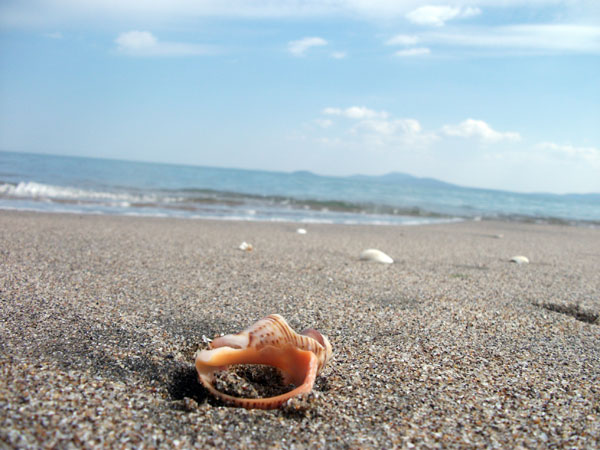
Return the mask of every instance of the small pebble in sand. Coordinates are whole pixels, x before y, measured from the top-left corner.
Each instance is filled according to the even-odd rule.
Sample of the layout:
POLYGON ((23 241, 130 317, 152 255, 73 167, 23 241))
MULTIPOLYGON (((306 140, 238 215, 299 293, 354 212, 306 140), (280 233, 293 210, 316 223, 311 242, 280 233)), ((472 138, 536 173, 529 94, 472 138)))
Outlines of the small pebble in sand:
POLYGON ((524 256, 518 255, 519 256, 515 256, 510 259, 510 262, 513 262, 517 264, 527 264, 529 263, 529 259, 528 258, 524 256))
POLYGON ((303 228, 299 228, 295 231, 299 234, 307 234, 307 230, 303 228))
POLYGON ((243 251, 252 251, 253 249, 253 248, 252 244, 250 244, 244 241, 240 244, 239 249, 243 251))
POLYGON ((196 411, 199 407, 198 403, 193 399, 185 396, 182 402, 182 406, 184 410, 189 412, 193 411, 196 411))
POLYGON ((359 259, 364 260, 373 261, 386 264, 391 264, 394 262, 392 258, 383 252, 377 249, 367 249, 362 252, 359 259))

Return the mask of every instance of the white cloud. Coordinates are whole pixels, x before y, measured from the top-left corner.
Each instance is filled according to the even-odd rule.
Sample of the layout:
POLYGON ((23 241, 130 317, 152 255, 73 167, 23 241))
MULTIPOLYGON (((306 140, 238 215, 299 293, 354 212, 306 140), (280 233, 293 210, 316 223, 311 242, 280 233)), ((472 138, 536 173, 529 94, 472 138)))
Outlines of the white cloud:
POLYGON ((458 18, 476 14, 483 8, 489 7, 506 9, 513 7, 522 8, 524 4, 541 9, 560 8, 560 16, 585 21, 598 16, 596 0, 579 1, 567 0, 491 0, 445 0, 442 6, 431 5, 430 1, 416 0, 343 0, 325 1, 303 0, 156 0, 150 1, 132 0, 4 0, 0 2, 0 24, 11 26, 42 26, 71 23, 97 26, 109 26, 123 22, 146 27, 161 21, 186 21, 209 17, 250 19, 255 18, 265 18, 270 19, 286 17, 294 18, 327 17, 352 17, 363 20, 399 18, 411 13, 416 19, 437 23, 450 14, 444 10, 458 10, 458 18), (427 8, 443 8, 437 13, 428 12, 427 8))
POLYGON ((161 42, 151 33, 147 31, 139 31, 135 30, 122 33, 114 40, 117 45, 117 50, 122 53, 133 56, 184 56, 208 54, 210 51, 208 47, 199 45, 175 42, 161 42))
POLYGON ((483 154, 482 160, 488 167, 482 169, 480 179, 474 185, 485 186, 485 178, 496 176, 497 180, 497 186, 502 189, 529 191, 543 191, 560 193, 577 192, 600 192, 600 148, 591 146, 576 146, 569 144, 559 144, 552 142, 541 142, 535 145, 522 148, 504 149, 500 152, 483 154), (508 179, 512 179, 518 182, 518 186, 505 186, 501 185, 508 179), (496 175, 506 173, 498 178, 496 175))
POLYGON ((388 116, 388 112, 382 111, 378 112, 363 106, 352 106, 345 109, 338 108, 328 107, 323 110, 323 113, 327 115, 336 115, 341 116, 352 119, 362 119, 385 118, 388 116))
MULTIPOLYGON (((151 2, 139 0, 4 0, 0 2, 0 27, 43 27, 42 34, 45 30, 78 27, 88 30, 96 28, 114 29, 117 24, 130 23, 133 29, 144 30, 167 26, 171 29, 181 24, 187 28, 196 20, 211 17, 227 19, 240 19, 293 17, 308 20, 312 18, 354 18, 367 20, 407 16, 423 24, 440 25, 448 21, 476 15, 489 6, 510 19, 513 7, 522 7, 522 0, 445 0, 440 3, 417 0, 398 1, 388 0, 342 0, 319 2, 308 0, 258 0, 250 2, 243 0, 155 0, 151 2)), ((438 47, 447 48, 452 47, 492 51, 496 56, 507 52, 547 53, 551 52, 600 54, 600 31, 597 1, 547 0, 531 0, 532 8, 553 15, 563 22, 494 26, 466 26, 423 31, 417 35, 403 34, 390 38, 385 44, 427 48, 438 53, 438 47)), ((204 51, 196 45, 159 42, 154 51, 161 54, 198 54, 204 51)), ((303 53, 302 46, 296 52, 303 53)))
POLYGON ((336 116, 352 119, 350 123, 346 122, 346 128, 339 129, 340 135, 336 137, 335 143, 355 147, 386 149, 396 150, 409 147, 413 149, 425 146, 437 139, 434 133, 424 132, 418 120, 411 118, 392 118, 387 111, 378 111, 362 106, 354 106, 347 108, 328 107, 322 110, 323 115, 336 116), (343 137, 352 136, 348 140, 343 137))
POLYGON ((427 5, 418 8, 410 12, 406 15, 407 19, 416 24, 440 27, 444 25, 446 21, 458 18, 465 18, 474 16, 480 14, 481 10, 479 8, 469 7, 465 8, 449 6, 427 5))
POLYGON ((522 138, 517 132, 499 132, 493 129, 485 122, 481 120, 467 119, 457 125, 446 125, 442 127, 442 133, 450 137, 471 138, 479 139, 484 142, 493 143, 499 142, 504 140, 513 141, 518 141, 522 138))
POLYGON ((322 38, 318 37, 307 37, 302 39, 288 42, 288 50, 295 56, 304 56, 307 50, 313 47, 320 46, 324 46, 328 44, 326 40, 322 38))
POLYGON ((336 51, 338 52, 333 52, 331 55, 332 58, 337 59, 342 59, 346 58, 347 54, 346 52, 336 51))
MULTIPOLYGON (((419 42, 419 37, 412 35, 406 35, 400 34, 388 39, 385 43, 386 45, 395 46, 410 46, 414 45, 419 42)), ((407 48, 394 52, 395 56, 402 57, 407 57, 422 56, 427 55, 431 53, 430 49, 426 47, 414 47, 412 48, 407 48)))
POLYGON ((409 134, 413 135, 421 132, 422 129, 420 123, 414 119, 407 118, 405 119, 381 120, 365 120, 359 123, 359 127, 383 135, 393 135, 399 133, 405 135, 409 134))
POLYGON ((488 28, 478 28, 458 33, 426 33, 421 36, 422 41, 447 46, 456 46, 476 48, 484 48, 514 50, 523 50, 537 52, 563 52, 600 53, 600 26, 565 24, 536 24, 534 25, 519 25, 488 28))
POLYGON ((420 47, 416 48, 413 48, 401 50, 394 52, 395 56, 402 57, 424 56, 430 54, 430 49, 426 47, 420 47))
POLYGON ((389 39, 384 43, 387 45, 402 45, 407 46, 414 45, 419 42, 419 38, 413 35, 409 35, 399 34, 389 39))
MULTIPOLYGON (((421 173, 444 179, 451 171, 454 175, 446 180, 465 185, 521 191, 578 192, 599 192, 600 148, 592 146, 563 145, 545 141, 533 146, 521 140, 519 133, 498 131, 484 121, 471 119, 464 120, 456 125, 448 125, 437 130, 429 130, 415 118, 398 118, 385 111, 385 117, 373 117, 375 110, 365 107, 356 107, 358 111, 372 111, 352 120, 336 120, 336 127, 317 131, 310 139, 313 144, 328 149, 322 153, 343 159, 352 153, 351 161, 342 161, 345 172, 385 171, 387 166, 404 167, 408 172, 421 173), (487 147, 485 152, 480 150, 478 145, 471 145, 461 139, 472 139, 476 142, 501 144, 487 147)), ((320 120, 325 120, 329 117, 351 117, 345 113, 352 108, 329 107, 321 111, 323 115, 320 120)))
MULTIPOLYGON (((390 118, 390 114, 385 111, 378 111, 362 106, 353 106, 347 108, 327 107, 322 110, 323 115, 339 116, 355 120, 356 124, 351 129, 354 134, 361 130, 385 136, 401 135, 405 136, 409 135, 413 136, 420 135, 425 136, 430 140, 435 140, 439 137, 434 133, 425 133, 418 120, 410 118, 390 118)), ((451 137, 468 138, 474 138, 485 142, 492 143, 503 141, 518 141, 522 138, 517 132, 498 132, 482 120, 467 119, 456 125, 446 125, 442 127, 441 134, 451 137)))
POLYGON ((535 146, 536 150, 546 155, 550 156, 551 155, 563 159, 569 159, 580 160, 591 163, 600 164, 600 149, 593 147, 576 147, 570 144, 562 145, 551 142, 542 142, 535 146))

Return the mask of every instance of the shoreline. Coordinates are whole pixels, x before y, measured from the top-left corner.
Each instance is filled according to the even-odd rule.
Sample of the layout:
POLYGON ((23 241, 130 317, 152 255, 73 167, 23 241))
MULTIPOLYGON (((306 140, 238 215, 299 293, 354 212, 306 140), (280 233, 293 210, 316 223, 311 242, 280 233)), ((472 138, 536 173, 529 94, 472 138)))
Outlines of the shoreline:
POLYGON ((394 223, 382 221, 367 222, 363 223, 355 222, 337 222, 315 219, 294 220, 281 218, 273 220, 234 215, 221 217, 204 215, 182 216, 171 216, 166 214, 114 213, 95 211, 86 212, 61 210, 57 211, 40 210, 32 208, 14 208, 0 207, 0 212, 12 213, 55 214, 91 216, 122 217, 150 219, 198 220, 234 222, 246 223, 250 222, 271 224, 295 224, 299 226, 324 225, 345 226, 386 226, 395 227, 433 225, 440 225, 464 222, 493 222, 523 224, 546 225, 577 227, 596 229, 600 228, 600 221, 593 220, 571 219, 556 217, 540 217, 512 214, 507 214, 491 216, 480 215, 468 216, 456 216, 430 212, 420 215, 391 215, 391 217, 402 217, 408 219, 407 221, 394 223))
POLYGON ((493 446, 594 447, 600 445, 600 297, 600 232, 597 228, 484 220, 421 226, 350 225, 211 220, 1 211, 2 256, 0 321, 0 442, 8 447, 79 446, 84 442, 111 447, 136 446, 167 448, 352 447, 460 447, 493 446), (197 384, 192 355, 203 346, 203 337, 239 331, 272 312, 282 314, 296 331, 312 326, 330 337, 335 356, 316 381, 313 396, 293 408, 269 411, 249 411, 222 405, 197 384), (395 259, 394 265, 380 265, 357 260, 361 250, 377 247, 395 259), (531 263, 520 265, 508 262, 515 255, 527 255, 531 263), (250 253, 237 249, 244 240, 255 247, 250 253), (294 232, 300 226, 309 230, 305 236, 294 232))

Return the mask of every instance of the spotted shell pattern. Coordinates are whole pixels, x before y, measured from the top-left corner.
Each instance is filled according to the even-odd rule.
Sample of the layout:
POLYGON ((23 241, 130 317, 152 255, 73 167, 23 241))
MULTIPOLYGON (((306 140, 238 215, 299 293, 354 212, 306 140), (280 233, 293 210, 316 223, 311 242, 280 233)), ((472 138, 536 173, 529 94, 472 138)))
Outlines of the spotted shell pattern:
POLYGON ((326 337, 324 337, 317 331, 313 329, 304 330, 301 334, 296 333, 288 324, 283 317, 277 314, 272 314, 258 321, 250 327, 236 335, 228 335, 214 339, 211 344, 211 348, 218 348, 224 346, 234 347, 238 341, 232 340, 237 336, 242 336, 247 335, 247 342, 245 346, 260 350, 266 347, 283 347, 287 345, 291 345, 302 350, 309 351, 315 354, 319 362, 318 369, 319 374, 331 356, 331 347, 326 337), (319 343, 319 335, 323 341, 319 343))

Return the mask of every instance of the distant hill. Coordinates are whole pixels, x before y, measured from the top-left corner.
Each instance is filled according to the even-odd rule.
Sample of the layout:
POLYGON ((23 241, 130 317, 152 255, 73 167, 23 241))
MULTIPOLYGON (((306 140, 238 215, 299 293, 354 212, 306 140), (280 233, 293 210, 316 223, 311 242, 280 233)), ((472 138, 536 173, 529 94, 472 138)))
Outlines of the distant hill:
MULTIPOLYGON (((391 172, 383 175, 372 175, 356 174, 348 176, 333 176, 333 178, 339 178, 351 180, 365 181, 389 184, 408 186, 469 191, 490 192, 502 192, 508 194, 542 198, 546 197, 550 198, 563 197, 569 198, 573 200, 583 201, 600 202, 600 193, 562 194, 539 192, 529 192, 529 193, 495 189, 471 187, 468 187, 446 182, 430 177, 419 177, 400 172, 391 172)), ((331 176, 317 174, 306 170, 291 172, 294 175, 306 178, 312 177, 317 178, 325 177, 326 178, 331 176)))
POLYGON ((417 177, 409 174, 397 172, 392 172, 387 174, 377 176, 363 175, 353 175, 347 178, 358 180, 363 180, 376 181, 391 184, 400 184, 417 186, 421 187, 442 188, 446 188, 463 189, 463 187, 454 184, 441 181, 433 178, 423 177, 417 177))
POLYGON ((300 170, 292 172, 292 175, 296 176, 311 177, 319 177, 322 175, 319 175, 307 170, 300 170))
POLYGON ((600 193, 588 193, 586 194, 565 194, 565 196, 576 200, 591 200, 600 202, 600 193))

